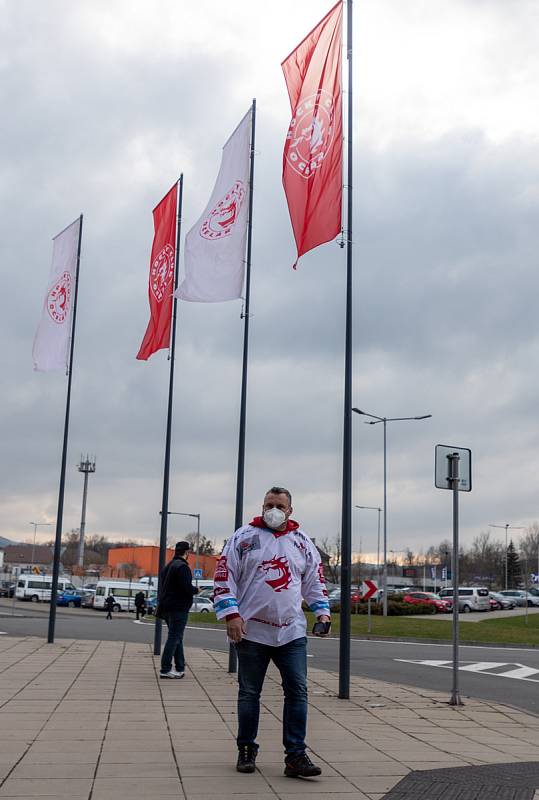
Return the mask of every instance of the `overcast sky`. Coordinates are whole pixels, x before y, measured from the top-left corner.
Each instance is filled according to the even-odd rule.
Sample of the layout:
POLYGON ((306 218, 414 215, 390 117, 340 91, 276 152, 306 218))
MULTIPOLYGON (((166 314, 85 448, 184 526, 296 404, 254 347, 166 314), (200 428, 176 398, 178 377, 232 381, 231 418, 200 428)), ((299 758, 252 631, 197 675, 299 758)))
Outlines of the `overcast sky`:
MULTIPOLYGON (((81 212, 85 213, 64 524, 65 531, 80 525, 82 477, 75 468, 81 453, 96 453, 98 467, 89 484, 87 533, 152 541, 158 537, 169 368, 165 350, 144 363, 134 360, 148 322, 147 277, 153 229, 151 211, 180 173, 184 173, 184 234, 201 214, 213 186, 224 142, 256 96, 257 114, 252 292, 245 500, 245 521, 258 512, 265 489, 277 482, 292 490, 295 519, 318 541, 340 531, 345 252, 332 242, 305 256, 293 272, 295 250, 281 182, 282 149, 291 114, 280 63, 332 5, 322 0, 217 3, 213 0, 113 0, 0 0, 1 181, 0 249, 5 298, 0 319, 4 365, 2 375, 0 535, 22 541, 32 534, 28 521, 55 522, 67 380, 63 373, 33 373, 31 349, 50 269, 52 238, 81 212)), ((439 442, 473 449, 473 492, 461 496, 462 538, 468 543, 490 523, 526 525, 539 518, 539 371, 539 224, 539 10, 532 0, 358 0, 354 5, 355 92, 354 145, 354 405, 381 416, 433 415, 431 420, 388 425, 388 548, 425 548, 451 535, 451 493, 434 489, 434 446, 439 442)), ((232 532, 234 513, 242 338, 241 301, 213 305, 179 304, 170 509, 201 514, 203 534, 220 542, 232 532)), ((382 429, 354 417, 354 504, 382 505, 382 429)), ((354 548, 373 553, 376 547, 376 512, 354 511, 354 548)), ((169 529, 172 541, 194 529, 190 520, 172 516, 169 529)), ((54 527, 40 529, 39 540, 50 538, 54 527)))

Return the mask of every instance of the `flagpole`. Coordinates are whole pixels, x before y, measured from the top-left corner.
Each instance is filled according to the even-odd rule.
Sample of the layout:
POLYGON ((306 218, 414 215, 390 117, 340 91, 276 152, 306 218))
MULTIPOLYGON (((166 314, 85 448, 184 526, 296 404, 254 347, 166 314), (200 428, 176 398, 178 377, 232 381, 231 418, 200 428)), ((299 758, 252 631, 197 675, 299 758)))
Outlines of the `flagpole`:
POLYGON ((74 355, 75 333, 78 293, 83 217, 81 213, 80 218, 75 283, 69 362, 68 382, 66 402, 62 456, 57 512, 53 562, 53 572, 49 615, 48 636, 48 643, 54 643, 57 595, 60 563, 65 485, 70 409, 72 377, 74 355))
MULTIPOLYGON (((177 300, 175 296, 173 300, 172 329, 170 356, 170 370, 166 436, 162 499, 158 573, 158 590, 159 588, 159 580, 166 561, 169 493, 171 440, 173 401, 174 371, 175 359, 177 300)), ((175 269, 174 292, 178 287, 180 234, 183 192, 183 174, 181 174, 178 183, 178 200, 175 263, 175 269)), ((154 634, 154 655, 159 656, 161 651, 162 627, 162 622, 161 618, 156 618, 154 634)))
POLYGON ((348 70, 348 120, 347 165, 347 228, 346 293, 345 350, 344 417, 343 442, 342 510, 341 549, 341 601, 339 655, 339 698, 348 699, 350 687, 351 581, 351 561, 352 455, 352 285, 352 192, 353 170, 352 145, 353 124, 352 109, 352 18, 353 8, 352 0, 347 1, 347 48, 348 70))
MULTIPOLYGON (((246 266, 245 297, 243 319, 244 317, 244 332, 242 378, 240 408, 240 416, 237 473, 235 517, 235 530, 242 526, 243 522, 245 454, 246 400, 247 396, 248 354, 250 307, 251 250, 252 246, 252 228, 255 140, 256 106, 256 98, 252 100, 251 125, 250 158, 249 189, 248 216, 246 266)), ((234 674, 237 670, 237 654, 234 644, 229 644, 229 657, 228 672, 234 674)))

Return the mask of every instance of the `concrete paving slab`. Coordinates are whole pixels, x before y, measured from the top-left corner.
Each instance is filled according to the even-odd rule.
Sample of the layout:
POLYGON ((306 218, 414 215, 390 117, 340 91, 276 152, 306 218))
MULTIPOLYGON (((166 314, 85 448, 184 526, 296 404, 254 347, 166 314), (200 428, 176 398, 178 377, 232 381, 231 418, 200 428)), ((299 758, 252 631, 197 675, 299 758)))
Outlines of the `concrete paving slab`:
POLYGON ((492 765, 491 769, 507 769, 503 762, 518 764, 539 756, 539 719, 496 703, 468 700, 463 708, 449 708, 444 694, 352 678, 350 701, 336 700, 337 675, 313 669, 310 673, 309 741, 313 759, 323 767, 320 779, 292 780, 284 777, 281 739, 282 693, 277 670, 269 670, 262 700, 259 769, 254 775, 239 775, 235 770, 236 678, 227 673, 227 654, 187 649, 190 666, 183 682, 161 682, 156 675, 157 662, 147 646, 138 644, 62 641, 46 646, 39 639, 5 637, 0 649, 0 706, 0 800, 11 797, 88 798, 91 790, 93 800, 156 800, 173 797, 186 800, 255 800, 297 800, 309 794, 309 800, 379 800, 388 792, 394 792, 405 777, 438 771, 441 776, 451 767, 492 765))

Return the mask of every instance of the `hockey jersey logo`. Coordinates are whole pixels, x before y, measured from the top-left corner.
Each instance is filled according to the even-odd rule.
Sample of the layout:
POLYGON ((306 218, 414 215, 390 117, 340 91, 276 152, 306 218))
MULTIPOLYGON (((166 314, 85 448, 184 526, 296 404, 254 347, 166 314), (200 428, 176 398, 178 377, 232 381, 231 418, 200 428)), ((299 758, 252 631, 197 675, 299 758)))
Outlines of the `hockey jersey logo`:
POLYGON ((288 563, 288 559, 276 556, 271 559, 262 562, 258 568, 264 571, 268 576, 265 580, 266 584, 270 586, 275 592, 280 592, 289 588, 292 578, 288 563))
POLYGON ((219 559, 217 563, 214 576, 214 580, 224 582, 228 580, 227 556, 222 555, 219 559))
POLYGON ((237 551, 240 560, 249 552, 255 550, 260 550, 260 541, 259 536, 260 535, 256 534, 251 537, 252 538, 247 540, 243 540, 238 544, 237 551))

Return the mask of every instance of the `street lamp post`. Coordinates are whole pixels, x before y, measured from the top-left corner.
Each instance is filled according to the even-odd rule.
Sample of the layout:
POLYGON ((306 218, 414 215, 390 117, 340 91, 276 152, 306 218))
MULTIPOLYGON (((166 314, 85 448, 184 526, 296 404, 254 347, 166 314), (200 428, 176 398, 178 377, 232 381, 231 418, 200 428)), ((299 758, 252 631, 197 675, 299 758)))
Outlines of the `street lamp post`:
POLYGON ((377 541, 377 574, 378 590, 380 587, 380 517, 382 508, 378 507, 355 505, 355 508, 369 510, 376 510, 378 513, 377 541))
POLYGON ((498 528, 505 529, 505 590, 509 589, 508 588, 508 529, 517 530, 522 530, 525 528, 522 526, 513 526, 508 523, 503 525, 495 524, 489 524, 488 527, 498 528))
POLYGON ((37 527, 42 526, 49 526, 53 523, 42 523, 30 522, 27 524, 34 525, 34 533, 32 549, 31 562, 31 566, 33 572, 35 552, 36 539, 37 527))
POLYGON ((383 560, 383 578, 382 582, 383 596, 383 615, 387 617, 387 439, 386 430, 388 422, 398 421, 421 420, 431 418, 432 414, 408 417, 388 418, 375 415, 368 413, 356 408, 351 410, 360 415, 366 416, 372 418, 364 424, 374 425, 383 422, 383 488, 384 500, 383 504, 384 512, 383 560))

